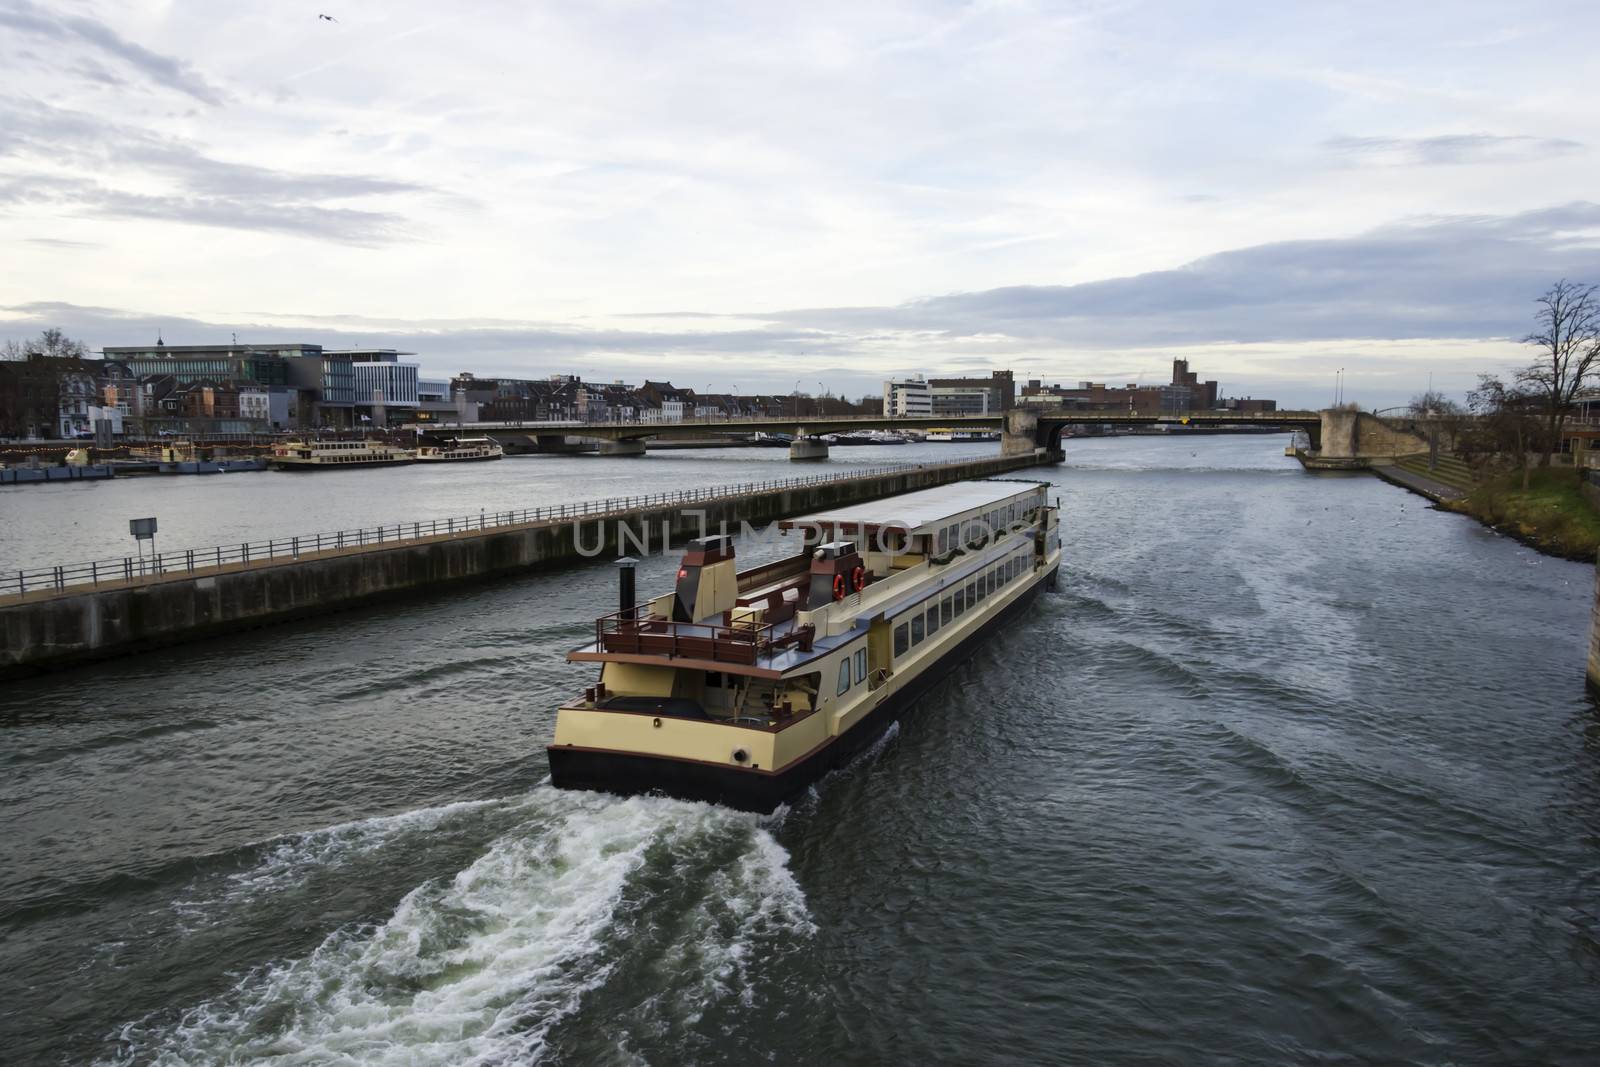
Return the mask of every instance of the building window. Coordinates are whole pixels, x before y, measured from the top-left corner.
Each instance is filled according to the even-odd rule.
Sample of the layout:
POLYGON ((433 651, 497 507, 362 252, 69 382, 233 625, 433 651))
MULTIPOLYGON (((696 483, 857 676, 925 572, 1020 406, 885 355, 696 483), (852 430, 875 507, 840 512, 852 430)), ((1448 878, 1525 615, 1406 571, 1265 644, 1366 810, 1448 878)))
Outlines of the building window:
POLYGON ((837 695, 843 696, 849 689, 851 682, 851 664, 850 660, 847 656, 841 663, 838 678, 837 695))
POLYGON ((867 668, 867 652, 864 648, 855 652, 855 679, 858 684, 865 681, 867 668))
POLYGON ((942 623, 948 624, 953 619, 953 602, 952 597, 947 595, 943 599, 940 606, 942 623))
POLYGON ((930 637, 939 630, 941 624, 939 604, 933 604, 928 608, 926 618, 926 632, 930 637))
POLYGON ((898 657, 904 655, 909 649, 909 625, 902 623, 894 629, 894 655, 898 657))

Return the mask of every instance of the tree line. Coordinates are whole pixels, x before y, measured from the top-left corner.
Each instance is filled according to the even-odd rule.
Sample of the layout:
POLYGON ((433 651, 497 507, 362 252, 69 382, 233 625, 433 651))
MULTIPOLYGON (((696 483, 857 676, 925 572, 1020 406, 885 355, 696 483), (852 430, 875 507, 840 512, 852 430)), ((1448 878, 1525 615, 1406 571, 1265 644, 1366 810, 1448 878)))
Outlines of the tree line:
POLYGON ((1528 487, 1531 456, 1537 456, 1541 467, 1549 467, 1561 446, 1565 424, 1584 388, 1600 376, 1600 286, 1562 280, 1554 284, 1536 300, 1535 329, 1521 340, 1536 353, 1528 364, 1510 375, 1480 374, 1476 386, 1467 393, 1465 407, 1432 390, 1414 397, 1409 406, 1414 416, 1442 421, 1459 454, 1479 466, 1509 459, 1528 487))

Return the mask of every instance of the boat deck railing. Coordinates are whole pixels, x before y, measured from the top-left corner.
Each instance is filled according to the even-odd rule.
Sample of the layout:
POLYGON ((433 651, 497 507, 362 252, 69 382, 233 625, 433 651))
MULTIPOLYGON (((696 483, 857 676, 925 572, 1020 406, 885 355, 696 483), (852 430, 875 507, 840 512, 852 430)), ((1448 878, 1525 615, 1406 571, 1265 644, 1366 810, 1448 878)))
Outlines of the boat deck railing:
POLYGON ((651 655, 753 665, 763 658, 770 659, 776 646, 783 643, 776 624, 762 624, 741 621, 728 624, 709 622, 682 622, 653 615, 647 604, 605 615, 596 620, 596 647, 606 653, 651 655))

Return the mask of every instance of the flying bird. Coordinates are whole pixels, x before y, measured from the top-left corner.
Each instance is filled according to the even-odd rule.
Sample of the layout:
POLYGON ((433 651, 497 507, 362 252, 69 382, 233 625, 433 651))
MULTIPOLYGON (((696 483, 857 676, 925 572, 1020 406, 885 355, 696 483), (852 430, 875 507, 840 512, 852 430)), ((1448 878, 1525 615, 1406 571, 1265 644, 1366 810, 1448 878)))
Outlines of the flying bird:
POLYGON ((338 20, 332 16, 325 14, 318 14, 318 20, 325 20, 331 22, 337 22, 338 20))

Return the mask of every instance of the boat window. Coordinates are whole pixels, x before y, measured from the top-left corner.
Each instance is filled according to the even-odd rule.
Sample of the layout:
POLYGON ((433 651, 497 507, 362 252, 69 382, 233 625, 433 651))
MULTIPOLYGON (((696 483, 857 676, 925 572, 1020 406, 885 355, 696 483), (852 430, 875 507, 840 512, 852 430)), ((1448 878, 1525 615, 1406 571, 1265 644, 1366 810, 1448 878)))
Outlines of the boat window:
POLYGON ((978 600, 975 583, 970 580, 966 585, 966 600, 969 605, 976 605, 978 600))
POLYGON ((986 581, 989 593, 993 593, 997 587, 997 569, 990 569, 986 576, 986 581))
POLYGON ((925 635, 923 614, 919 613, 913 617, 910 624, 911 630, 911 644, 915 646, 921 643, 925 635))
POLYGON ((909 648, 909 624, 902 623, 894 629, 894 655, 898 657, 905 654, 909 648))
POLYGON ((851 683, 851 664, 850 660, 847 656, 841 663, 838 678, 837 695, 844 695, 850 687, 851 683))
POLYGON ((980 603, 987 597, 988 591, 988 576, 981 574, 977 577, 976 586, 976 593, 977 599, 980 603))
POLYGON ((943 599, 940 606, 942 622, 947 624, 953 618, 952 597, 947 595, 943 599))
POLYGON ((960 523, 953 523, 948 526, 946 530, 948 537, 949 544, 952 549, 958 547, 960 527, 960 523))
POLYGON ((867 652, 864 648, 855 652, 855 679, 858 684, 865 681, 867 666, 867 652))
POLYGON ((937 533, 936 552, 941 555, 947 550, 948 540, 947 530, 942 529, 937 533))
POLYGON ((957 588, 953 595, 953 612, 954 616, 958 617, 964 613, 965 607, 965 595, 963 589, 957 588))
POLYGON ((928 608, 926 618, 926 629, 927 633, 930 637, 939 630, 941 624, 939 604, 935 603, 928 608))

